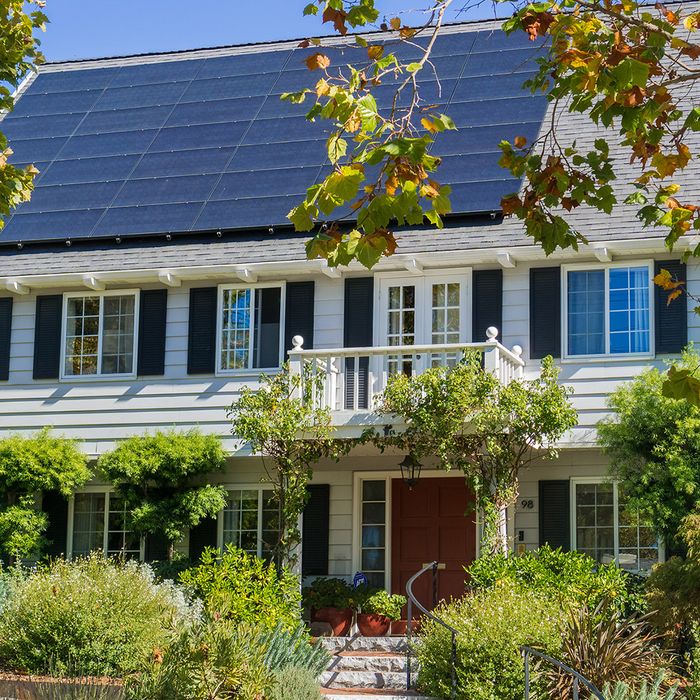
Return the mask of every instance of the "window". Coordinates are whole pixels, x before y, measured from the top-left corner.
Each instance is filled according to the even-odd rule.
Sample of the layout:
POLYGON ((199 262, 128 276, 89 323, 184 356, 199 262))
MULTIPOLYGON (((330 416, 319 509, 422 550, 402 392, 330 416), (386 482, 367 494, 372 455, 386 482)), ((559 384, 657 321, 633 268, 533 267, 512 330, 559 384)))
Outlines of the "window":
POLYGON ((111 292, 99 294, 79 295, 66 295, 65 302, 63 357, 63 377, 133 375, 135 371, 135 345, 136 341, 135 320, 137 312, 137 296, 135 292, 111 292))
POLYGON ((617 562, 620 567, 633 571, 649 571, 660 559, 658 538, 651 527, 640 519, 639 515, 626 507, 626 500, 622 491, 616 483, 606 482, 578 481, 573 483, 574 495, 573 501, 574 511, 574 548, 589 555, 600 563, 617 562))
POLYGON ((652 345, 651 288, 652 277, 649 263, 632 266, 612 266, 587 269, 576 268, 566 270, 566 347, 568 356, 650 354, 652 345))
POLYGON ((110 492, 75 493, 72 503, 72 521, 70 553, 74 556, 84 556, 93 551, 102 551, 109 555, 116 555, 128 558, 142 558, 142 544, 140 535, 130 530, 130 512, 126 509, 123 499, 110 492))
POLYGON ((278 286, 264 287, 225 286, 220 288, 219 317, 219 371, 224 372, 257 368, 270 368, 279 367, 281 360, 280 350, 282 346, 281 334, 282 288, 278 286))
POLYGON ((369 582, 372 586, 385 587, 386 553, 386 480, 364 480, 362 484, 361 539, 361 570, 367 577, 369 582))
POLYGON ((223 511, 221 518, 222 526, 222 545, 231 544, 253 555, 267 559, 271 558, 272 550, 277 542, 279 517, 277 503, 272 490, 262 489, 238 489, 229 491, 229 500, 223 511))

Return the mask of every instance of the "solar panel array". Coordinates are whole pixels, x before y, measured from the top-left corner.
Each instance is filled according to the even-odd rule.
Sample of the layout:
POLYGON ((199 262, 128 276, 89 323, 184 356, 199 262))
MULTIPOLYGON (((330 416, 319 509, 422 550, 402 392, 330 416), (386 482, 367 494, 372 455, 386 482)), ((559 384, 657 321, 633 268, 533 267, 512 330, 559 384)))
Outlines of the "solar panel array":
MULTIPOLYGON (((280 93, 306 88, 318 78, 303 65, 311 50, 288 46, 275 51, 260 47, 257 52, 86 68, 76 64, 40 73, 18 100, 14 111, 0 123, 15 153, 11 161, 18 164, 35 163, 40 171, 31 201, 18 207, 0 234, 1 243, 257 228, 287 224, 287 212, 303 198, 306 188, 330 172, 324 144, 331 127, 326 121, 308 122, 304 116, 309 106, 280 101, 280 93)), ((441 35, 433 50, 434 69, 421 72, 421 96, 454 119, 458 130, 440 135, 434 153, 445 158, 438 179, 453 186, 453 211, 464 214, 497 210, 502 196, 517 189, 519 183, 497 165, 499 140, 522 135, 531 140, 537 136, 546 108, 546 98, 520 89, 534 70, 538 47, 520 36, 510 37, 494 31, 465 31, 441 35)), ((358 60, 360 49, 336 47, 324 50, 338 67, 358 60)), ((389 82, 375 90, 380 107, 387 108, 396 86, 389 82)), ((391 48, 407 58, 418 50, 401 44, 391 48)))

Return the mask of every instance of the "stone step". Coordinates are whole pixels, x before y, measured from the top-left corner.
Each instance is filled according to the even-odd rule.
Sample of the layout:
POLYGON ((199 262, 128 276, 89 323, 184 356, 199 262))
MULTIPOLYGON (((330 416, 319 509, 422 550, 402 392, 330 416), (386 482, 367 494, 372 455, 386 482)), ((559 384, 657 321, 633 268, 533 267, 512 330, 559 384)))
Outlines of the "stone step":
POLYGON ((326 688, 343 689, 405 689, 406 679, 405 673, 395 672, 371 671, 334 671, 330 670, 321 674, 319 681, 321 686, 326 688))
POLYGON ((407 663, 405 655, 400 655, 381 652, 369 652, 359 653, 346 651, 334 655, 327 671, 334 671, 332 672, 349 671, 386 672, 401 673, 405 672, 407 663))
POLYGON ((417 691, 395 690, 391 691, 384 689, 335 689, 321 688, 321 692, 325 699, 330 700, 433 700, 431 697, 420 695, 417 691))
POLYGON ((349 637, 322 637, 317 641, 326 648, 330 653, 334 654, 345 651, 350 652, 368 652, 372 651, 383 652, 388 652, 400 654, 406 650, 406 638, 402 636, 367 637, 359 635, 349 637))

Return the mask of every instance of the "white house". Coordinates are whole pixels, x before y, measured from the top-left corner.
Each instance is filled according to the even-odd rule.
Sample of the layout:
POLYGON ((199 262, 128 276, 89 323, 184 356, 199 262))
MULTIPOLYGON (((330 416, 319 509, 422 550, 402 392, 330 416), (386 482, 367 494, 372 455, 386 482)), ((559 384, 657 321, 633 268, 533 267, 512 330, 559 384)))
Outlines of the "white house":
MULTIPOLYGON (((505 38, 494 21, 450 26, 435 47, 436 76, 425 76, 424 93, 455 119, 459 131, 445 135, 437 150, 444 158, 441 180, 453 184, 455 212, 443 232, 425 227, 400 232, 400 250, 370 272, 356 265, 337 270, 305 258, 305 236, 292 233, 284 218, 308 186, 328 171, 322 142, 327 125, 305 121, 303 107, 280 102, 278 94, 305 86, 312 78, 302 63, 307 51, 293 42, 48 64, 22 86, 15 110, 1 122, 20 163, 35 162, 41 171, 33 199, 16 211, 0 234, 0 434, 34 431, 46 425, 78 439, 94 458, 123 438, 160 429, 197 427, 223 437, 230 455, 228 472, 220 479, 230 490, 230 504, 217 520, 201 524, 181 546, 195 556, 204 545, 231 542, 263 555, 273 518, 261 463, 231 432, 225 413, 244 385, 256 384, 260 372, 278 369, 298 335, 304 342, 290 358, 316 353, 329 371, 326 396, 341 435, 355 435, 370 418, 367 410, 401 353, 416 372, 445 350, 414 346, 477 343, 505 382, 514 375, 536 376, 541 358, 552 353, 561 367, 561 380, 574 387, 579 424, 562 442, 560 459, 527 470, 509 527, 516 552, 545 542, 586 551, 603 562, 615 559, 630 569, 648 568, 661 554, 653 532, 620 517, 620 499, 596 442, 595 424, 607 415, 606 397, 616 386, 651 365, 660 366, 700 334, 697 316, 681 301, 668 306, 651 279, 661 265, 687 279, 691 290, 700 291, 700 273, 694 260, 685 267, 664 248, 662 233, 643 230, 629 207, 620 206, 611 217, 580 210, 574 219, 591 243, 547 258, 524 234, 518 222, 501 218, 498 202, 519 184, 497 166, 499 139, 525 135, 531 141, 549 124, 546 99, 520 90, 540 47, 520 37, 505 38), (497 344, 487 338, 488 327, 498 328, 497 344)), ((426 468, 412 492, 400 480, 400 454, 380 454, 368 447, 316 469, 303 532, 303 573, 350 577, 359 570, 396 591, 427 561, 446 563, 441 580, 445 596, 461 586, 461 565, 477 556, 474 516, 464 516, 468 493, 461 476, 426 468)), ((106 487, 95 482, 67 503, 47 495, 54 552, 73 555, 97 548, 156 558, 159 548, 129 533, 127 513, 106 487)), ((587 119, 566 114, 559 124, 560 139, 595 137, 587 119)), ((324 40, 335 66, 354 59, 354 50, 333 39, 324 40)), ((698 178, 688 175, 689 196, 698 195, 698 178)), ((379 89, 381 99, 391 94, 391 85, 379 89)))

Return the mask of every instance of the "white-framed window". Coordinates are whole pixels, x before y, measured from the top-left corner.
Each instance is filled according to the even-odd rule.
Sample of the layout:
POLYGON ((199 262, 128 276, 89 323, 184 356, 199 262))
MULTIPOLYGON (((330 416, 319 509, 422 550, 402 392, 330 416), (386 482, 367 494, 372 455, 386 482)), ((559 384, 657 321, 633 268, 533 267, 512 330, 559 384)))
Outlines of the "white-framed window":
POLYGON ((122 498, 112 491, 88 491, 74 494, 69 503, 69 515, 68 552, 71 557, 85 556, 94 551, 101 551, 110 556, 121 556, 127 558, 144 559, 144 539, 130 528, 130 512, 126 507, 122 498))
POLYGON ((638 514, 627 508, 624 493, 617 482, 589 478, 571 480, 572 536, 573 548, 587 554, 600 563, 616 562, 621 568, 637 572, 647 572, 657 563, 663 559, 663 550, 654 529, 643 521, 638 514))
POLYGON ((217 372, 223 374, 244 370, 276 368, 280 366, 284 350, 283 346, 284 286, 279 284, 261 284, 252 286, 240 285, 220 285, 218 299, 217 345, 218 351, 217 372))
POLYGON ((566 357, 627 356, 652 356, 654 347, 653 326, 653 270, 651 261, 642 261, 620 264, 594 265, 580 264, 562 267, 563 279, 563 341, 566 357))
POLYGON ((136 376, 137 323, 139 296, 136 290, 118 291, 81 293, 68 293, 64 295, 62 333, 62 378, 99 377, 121 377, 136 376))
POLYGON ((246 487, 242 488, 229 488, 227 504, 219 515, 219 548, 231 544, 253 555, 267 559, 271 558, 272 551, 278 539, 278 531, 279 515, 277 502, 273 490, 259 487, 246 487))

